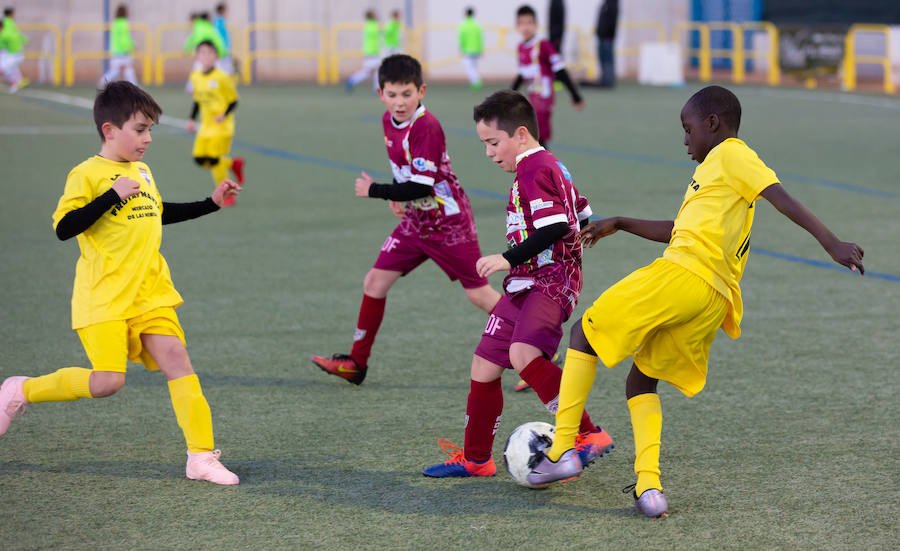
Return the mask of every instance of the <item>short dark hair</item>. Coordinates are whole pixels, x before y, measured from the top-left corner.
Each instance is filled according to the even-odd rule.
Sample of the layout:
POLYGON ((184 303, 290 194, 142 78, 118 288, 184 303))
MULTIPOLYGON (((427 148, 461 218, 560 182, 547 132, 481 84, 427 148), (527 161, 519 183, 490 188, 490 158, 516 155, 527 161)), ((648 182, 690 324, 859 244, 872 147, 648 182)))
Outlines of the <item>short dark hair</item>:
POLYGON ((379 87, 383 89, 386 83, 395 83, 402 84, 413 83, 417 89, 422 87, 423 81, 423 77, 421 64, 414 57, 404 54, 395 54, 384 59, 381 64, 378 71, 378 77, 379 87))
POLYGON ((498 128, 512 136, 520 126, 524 126, 535 140, 539 137, 538 125, 534 108, 525 96, 513 90, 505 89, 492 94, 474 108, 474 121, 477 123, 482 121, 486 123, 495 122, 498 128))
POLYGON ((14 8, 12 7, 6 7, 3 13, 5 17, 13 17, 14 15, 14 8))
POLYGON ((725 125, 737 132, 741 121, 741 105, 735 94, 726 88, 714 85, 706 87, 697 92, 688 100, 687 104, 692 106, 701 117, 704 118, 715 113, 725 125))
POLYGON ((516 16, 517 18, 523 16, 530 16, 537 20, 536 13, 533 8, 529 5, 522 5, 517 9, 516 16))
POLYGON ((468 7, 465 12, 466 16, 472 17, 473 16, 474 16, 475 11, 473 7, 468 7))
POLYGON ((118 18, 127 18, 128 16, 128 9, 126 5, 122 4, 120 4, 117 8, 115 13, 115 17, 118 18))
POLYGON ((375 10, 371 9, 367 9, 364 13, 364 18, 367 19, 376 19, 376 14, 375 10))
POLYGON ((205 39, 200 42, 199 42, 195 48, 195 51, 200 50, 198 49, 202 46, 208 46, 214 49, 218 56, 218 49, 212 40, 205 39))
POLYGON ((197 18, 209 21, 210 16, 208 11, 197 12, 197 18))
POLYGON ((218 3, 215 9, 217 13, 221 15, 222 14, 226 11, 227 7, 225 3, 218 3))
POLYGON ((135 85, 125 81, 116 81, 110 83, 97 93, 93 108, 93 115, 96 127, 102 141, 105 141, 102 129, 103 124, 108 122, 120 128, 136 113, 140 112, 156 123, 158 123, 162 110, 149 94, 135 85))

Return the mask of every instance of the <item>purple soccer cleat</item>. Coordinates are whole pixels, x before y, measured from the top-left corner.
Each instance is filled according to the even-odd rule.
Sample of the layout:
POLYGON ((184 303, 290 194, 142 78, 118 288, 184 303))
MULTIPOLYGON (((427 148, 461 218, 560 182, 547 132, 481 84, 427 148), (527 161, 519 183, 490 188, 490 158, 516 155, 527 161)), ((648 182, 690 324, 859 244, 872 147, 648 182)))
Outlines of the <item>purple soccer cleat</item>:
POLYGON ((661 518, 666 517, 668 508, 667 501, 662 491, 653 488, 646 490, 638 497, 635 490, 635 485, 633 484, 623 489, 623 493, 631 492, 635 502, 635 509, 650 518, 661 518))
POLYGON ((527 482, 533 487, 543 487, 558 481, 567 481, 582 475, 583 466, 578 452, 574 448, 564 452, 556 462, 551 461, 545 454, 526 477, 527 482))

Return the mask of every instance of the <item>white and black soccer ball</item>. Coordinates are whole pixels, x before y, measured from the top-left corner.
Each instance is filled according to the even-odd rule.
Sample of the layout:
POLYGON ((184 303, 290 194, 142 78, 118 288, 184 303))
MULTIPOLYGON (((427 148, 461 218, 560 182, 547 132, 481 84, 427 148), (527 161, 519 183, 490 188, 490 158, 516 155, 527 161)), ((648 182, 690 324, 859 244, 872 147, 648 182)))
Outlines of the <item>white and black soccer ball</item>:
POLYGON ((541 459, 544 451, 549 449, 552 444, 555 432, 555 426, 545 422, 530 422, 519 426, 511 433, 507 440, 504 451, 504 463, 511 476, 518 484, 528 487, 533 487, 526 478, 533 468, 541 459))

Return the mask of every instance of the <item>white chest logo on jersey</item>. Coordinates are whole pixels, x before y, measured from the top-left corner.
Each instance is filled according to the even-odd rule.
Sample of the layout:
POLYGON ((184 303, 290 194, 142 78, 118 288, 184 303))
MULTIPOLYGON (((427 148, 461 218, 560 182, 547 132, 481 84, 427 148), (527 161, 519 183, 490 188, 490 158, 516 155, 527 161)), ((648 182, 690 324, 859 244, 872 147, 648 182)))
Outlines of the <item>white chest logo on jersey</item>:
POLYGON ((213 80, 208 82, 210 83, 208 84, 210 89, 214 89, 218 87, 218 82, 213 80))
POLYGON ((151 182, 150 176, 142 166, 140 169, 139 167, 139 172, 142 177, 146 182, 150 186, 151 182))
POLYGON ((421 157, 413 159, 412 164, 413 168, 421 172, 427 171, 436 172, 437 170, 435 163, 421 157))

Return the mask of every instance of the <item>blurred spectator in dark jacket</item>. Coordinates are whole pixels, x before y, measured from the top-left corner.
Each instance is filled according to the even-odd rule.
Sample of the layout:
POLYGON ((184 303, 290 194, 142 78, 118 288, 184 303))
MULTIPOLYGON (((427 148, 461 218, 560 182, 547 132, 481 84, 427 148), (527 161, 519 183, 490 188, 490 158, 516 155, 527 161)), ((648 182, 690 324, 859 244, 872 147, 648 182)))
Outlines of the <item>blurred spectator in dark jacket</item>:
POLYGON ((562 51, 561 47, 565 28, 565 6, 563 0, 551 0, 549 8, 549 40, 554 47, 556 51, 562 55, 562 51))
POLYGON ((601 77, 599 83, 600 87, 613 87, 615 83, 614 43, 616 33, 618 14, 618 0, 604 0, 599 12, 596 29, 598 55, 601 71, 601 77))

